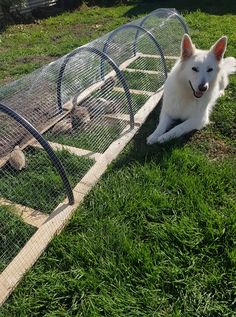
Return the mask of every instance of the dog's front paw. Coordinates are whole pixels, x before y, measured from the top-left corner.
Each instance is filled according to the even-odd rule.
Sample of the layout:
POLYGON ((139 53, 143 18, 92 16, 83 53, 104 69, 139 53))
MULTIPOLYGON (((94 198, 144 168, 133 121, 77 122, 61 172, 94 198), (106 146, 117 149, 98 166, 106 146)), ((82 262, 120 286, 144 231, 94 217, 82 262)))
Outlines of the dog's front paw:
POLYGON ((167 142, 171 139, 171 138, 167 136, 165 134, 163 135, 159 137, 158 136, 157 142, 160 144, 167 142))
POLYGON ((147 137, 146 141, 148 145, 151 145, 157 142, 157 139, 154 134, 151 134, 151 135, 147 137))
POLYGON ((157 142, 160 144, 167 142, 166 141, 164 137, 160 136, 159 138, 158 136, 157 142))

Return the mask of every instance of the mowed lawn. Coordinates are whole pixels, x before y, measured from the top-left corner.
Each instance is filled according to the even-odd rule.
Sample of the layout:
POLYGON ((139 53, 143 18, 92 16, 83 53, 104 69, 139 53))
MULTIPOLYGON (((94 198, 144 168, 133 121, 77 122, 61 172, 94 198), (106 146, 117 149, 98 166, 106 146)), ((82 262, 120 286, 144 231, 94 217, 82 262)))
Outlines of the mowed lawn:
MULTIPOLYGON (((231 317, 236 315, 236 143, 236 76, 232 76, 225 96, 218 101, 211 118, 212 123, 201 131, 163 145, 146 146, 145 140, 156 125, 159 107, 155 110, 134 140, 129 144, 88 196, 63 232, 55 238, 41 258, 25 277, 9 299, 0 310, 0 317, 21 316, 80 316, 85 317, 110 316, 114 317, 141 316, 161 316, 189 317, 194 316, 231 317)), ((193 41, 199 46, 206 49, 225 33, 230 40, 226 56, 236 56, 236 4, 232 1, 199 1, 200 10, 183 0, 178 8, 178 1, 143 1, 143 3, 109 8, 88 8, 39 21, 30 25, 19 25, 8 27, 1 35, 0 57, 4 62, 0 64, 1 81, 8 81, 32 70, 128 21, 145 14, 158 7, 174 7, 181 10, 189 26, 193 41)))

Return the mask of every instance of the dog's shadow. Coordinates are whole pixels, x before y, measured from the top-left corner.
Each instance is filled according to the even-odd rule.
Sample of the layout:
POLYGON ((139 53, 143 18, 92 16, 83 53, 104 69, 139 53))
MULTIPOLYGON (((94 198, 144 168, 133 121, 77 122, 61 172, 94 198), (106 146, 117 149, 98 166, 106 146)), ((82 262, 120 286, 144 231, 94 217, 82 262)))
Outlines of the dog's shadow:
MULTIPOLYGON (((124 166, 128 166, 136 162, 142 165, 150 161, 156 161, 160 165, 162 165, 163 160, 171 156, 172 151, 177 148, 180 148, 186 145, 191 140, 193 136, 197 131, 193 131, 177 139, 172 140, 163 144, 159 144, 147 145, 146 138, 153 132, 156 127, 158 123, 158 119, 160 114, 161 104, 159 104, 154 111, 150 114, 145 123, 140 129, 138 133, 131 142, 119 156, 112 165, 112 169, 119 169, 124 166)), ((177 125, 183 122, 179 120, 174 122, 170 129, 177 125)))

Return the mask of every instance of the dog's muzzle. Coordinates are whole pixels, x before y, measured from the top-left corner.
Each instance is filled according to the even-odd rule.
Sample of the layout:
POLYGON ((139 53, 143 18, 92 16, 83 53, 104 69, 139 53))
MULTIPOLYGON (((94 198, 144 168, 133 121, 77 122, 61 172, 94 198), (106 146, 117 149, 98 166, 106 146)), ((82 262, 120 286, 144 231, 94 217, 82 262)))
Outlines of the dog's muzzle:
POLYGON ((198 89, 199 88, 198 92, 197 90, 196 92, 192 85, 191 81, 189 79, 189 83, 195 97, 197 98, 201 98, 206 90, 207 90, 207 85, 202 85, 204 84, 199 85, 198 89))

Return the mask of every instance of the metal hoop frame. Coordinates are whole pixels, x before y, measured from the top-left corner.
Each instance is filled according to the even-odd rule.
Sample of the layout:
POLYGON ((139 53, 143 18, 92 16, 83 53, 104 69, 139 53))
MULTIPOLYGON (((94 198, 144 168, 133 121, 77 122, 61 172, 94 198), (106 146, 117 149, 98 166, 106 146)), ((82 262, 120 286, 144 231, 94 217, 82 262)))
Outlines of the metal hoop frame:
MULTIPOLYGON (((134 57, 136 54, 136 44, 138 36, 140 32, 142 32, 146 34, 156 46, 161 58, 164 70, 165 76, 167 79, 167 68, 165 59, 164 54, 160 45, 151 32, 148 31, 141 26, 140 26, 133 24, 126 24, 128 25, 124 25, 111 32, 103 47, 103 53, 107 54, 107 51, 110 43, 113 37, 118 33, 124 30, 125 29, 135 29, 137 30, 133 46, 134 46, 133 49, 134 57)), ((101 61, 101 77, 103 80, 104 76, 104 64, 102 60, 101 61)))
POLYGON ((55 153, 50 145, 38 131, 32 126, 30 122, 9 107, 5 105, 0 103, 0 112, 2 112, 6 114, 15 120, 21 125, 37 140, 47 153, 49 157, 59 174, 64 185, 68 199, 70 205, 74 205, 74 197, 72 189, 64 168, 61 162, 55 153))
POLYGON ((158 16, 158 13, 163 12, 172 13, 172 17, 174 17, 178 19, 181 24, 183 28, 185 33, 189 34, 189 32, 188 27, 183 18, 179 15, 177 11, 173 9, 164 8, 160 8, 152 12, 146 16, 141 20, 140 25, 142 27, 145 21, 152 16, 158 16))
MULTIPOLYGON (((181 24, 183 28, 185 33, 189 34, 188 28, 187 25, 183 19, 175 10, 171 9, 164 8, 160 8, 152 12, 148 15, 143 18, 140 23, 140 25, 142 28, 146 20, 153 16, 158 16, 158 13, 163 12, 169 12, 173 14, 172 16, 177 18, 178 20, 181 24)), ((138 29, 135 36, 135 42, 134 47, 136 50, 136 45, 139 35, 140 31, 138 29)))
POLYGON ((105 53, 93 47, 85 46, 77 49, 71 52, 71 53, 66 56, 60 69, 59 76, 57 82, 57 100, 60 111, 62 111, 62 99, 61 97, 62 83, 64 72, 67 65, 67 64, 72 57, 81 52, 85 51, 96 54, 100 57, 102 61, 106 60, 109 64, 115 71, 117 76, 121 82, 124 89, 125 93, 128 103, 128 107, 130 118, 130 126, 132 130, 134 127, 134 114, 132 106, 132 99, 129 88, 124 75, 115 62, 105 53))

